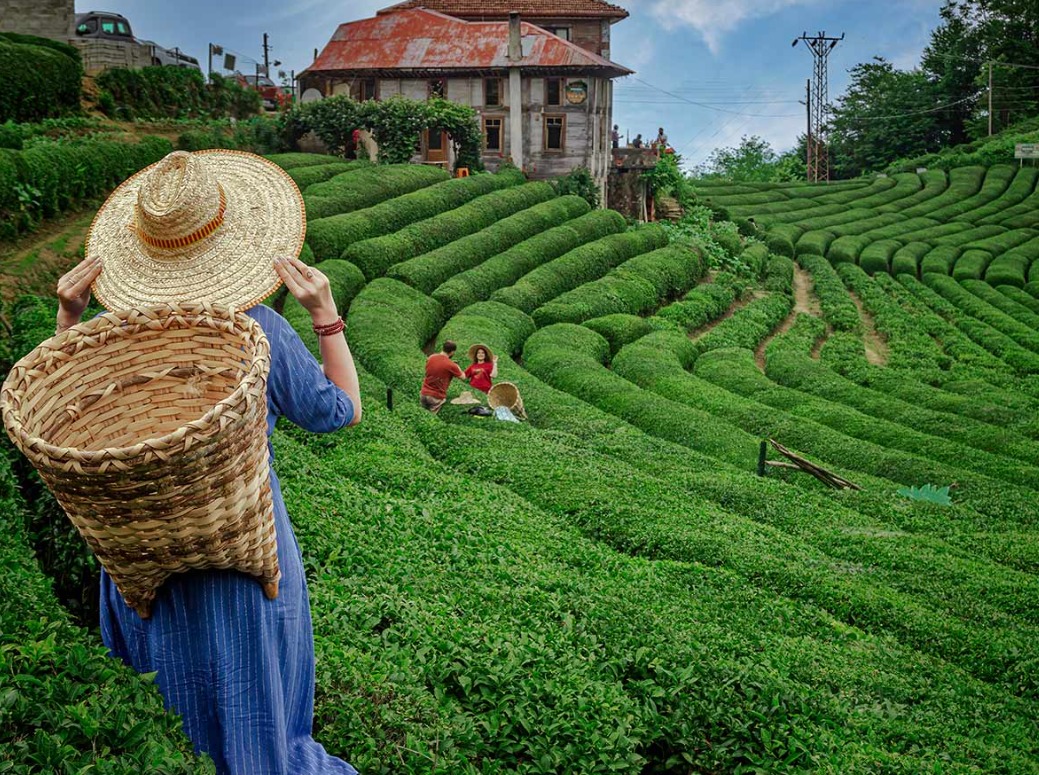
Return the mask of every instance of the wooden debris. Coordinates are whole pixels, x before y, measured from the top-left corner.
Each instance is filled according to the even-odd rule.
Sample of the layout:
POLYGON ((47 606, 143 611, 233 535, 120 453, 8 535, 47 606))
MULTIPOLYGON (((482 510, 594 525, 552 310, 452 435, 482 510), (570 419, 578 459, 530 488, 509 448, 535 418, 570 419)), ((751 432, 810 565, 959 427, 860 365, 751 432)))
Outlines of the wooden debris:
POLYGON ((845 489, 862 490, 860 486, 803 458, 784 447, 773 439, 767 441, 774 449, 791 462, 764 460, 766 442, 762 441, 761 455, 759 459, 759 475, 763 475, 765 465, 777 468, 799 469, 808 473, 828 485, 837 489, 845 489))

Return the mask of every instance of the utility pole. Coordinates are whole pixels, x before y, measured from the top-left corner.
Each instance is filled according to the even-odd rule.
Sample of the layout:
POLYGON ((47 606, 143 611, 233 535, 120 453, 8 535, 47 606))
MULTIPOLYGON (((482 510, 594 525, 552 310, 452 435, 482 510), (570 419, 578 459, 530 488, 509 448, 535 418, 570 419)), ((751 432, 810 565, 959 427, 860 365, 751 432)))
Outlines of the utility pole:
MULTIPOLYGON (((806 78, 806 101, 805 101, 807 117, 806 152, 806 172, 812 169, 813 149, 812 121, 811 80, 806 78)), ((811 180, 810 173, 808 173, 808 179, 811 180)))
POLYGON ((992 136, 993 132, 993 73, 992 62, 989 60, 988 67, 988 136, 992 136))
POLYGON ((264 70, 269 77, 269 37, 267 33, 263 33, 264 70))
POLYGON ((808 178, 809 182, 829 181, 829 153, 826 147, 824 123, 828 104, 828 55, 844 37, 844 32, 839 38, 826 36, 825 32, 819 32, 815 37, 809 37, 804 33, 793 41, 792 46, 796 46, 800 42, 804 42, 813 55, 814 65, 809 100, 809 159, 808 178))

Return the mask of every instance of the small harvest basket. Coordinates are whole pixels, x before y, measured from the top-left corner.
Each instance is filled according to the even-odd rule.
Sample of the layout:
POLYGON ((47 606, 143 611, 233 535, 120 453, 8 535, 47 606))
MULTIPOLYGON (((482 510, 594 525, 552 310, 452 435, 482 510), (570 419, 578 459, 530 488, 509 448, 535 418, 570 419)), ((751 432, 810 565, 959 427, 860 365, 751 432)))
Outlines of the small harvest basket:
POLYGON ((525 417, 524 405, 518 389, 513 383, 505 381, 494 384, 488 392, 488 403, 492 409, 500 406, 504 406, 514 413, 516 416, 525 417))
POLYGON ((8 435, 32 463, 113 580, 128 605, 146 619, 158 589, 169 575, 193 569, 234 569, 258 578, 268 598, 277 597, 279 574, 266 438, 266 385, 270 362, 269 344, 258 324, 242 313, 210 304, 176 304, 102 314, 44 342, 14 366, 0 391, 0 407, 8 435))

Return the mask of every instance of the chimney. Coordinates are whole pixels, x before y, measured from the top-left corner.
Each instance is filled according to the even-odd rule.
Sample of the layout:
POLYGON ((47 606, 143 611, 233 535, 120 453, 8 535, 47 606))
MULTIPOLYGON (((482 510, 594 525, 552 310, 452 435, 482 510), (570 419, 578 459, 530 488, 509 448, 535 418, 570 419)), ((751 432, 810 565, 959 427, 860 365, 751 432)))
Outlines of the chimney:
POLYGON ((509 33, 508 60, 511 62, 519 62, 522 58, 521 25, 519 12, 511 11, 509 14, 509 33))

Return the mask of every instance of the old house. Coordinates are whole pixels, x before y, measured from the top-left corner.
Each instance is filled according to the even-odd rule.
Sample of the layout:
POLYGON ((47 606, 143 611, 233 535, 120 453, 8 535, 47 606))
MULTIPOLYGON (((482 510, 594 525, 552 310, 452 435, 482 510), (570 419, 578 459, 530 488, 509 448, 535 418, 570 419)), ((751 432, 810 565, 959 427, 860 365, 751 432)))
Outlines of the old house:
MULTIPOLYGON (((499 12, 497 3, 456 0, 425 0, 421 3, 406 2, 380 11, 375 17, 342 24, 311 66, 299 76, 301 89, 325 96, 347 93, 357 99, 383 99, 399 94, 416 100, 438 96, 473 107, 479 115, 483 136, 483 163, 493 171, 506 159, 526 170, 531 178, 555 177, 580 166, 588 168, 604 190, 611 162, 612 79, 632 72, 609 60, 609 25, 628 14, 622 9, 596 0, 557 1, 529 0, 499 6, 520 8, 520 13, 499 12), (520 14, 530 10, 529 20, 520 14)), ((452 164, 450 141, 444 136, 423 136, 418 160, 443 165, 452 164)))

